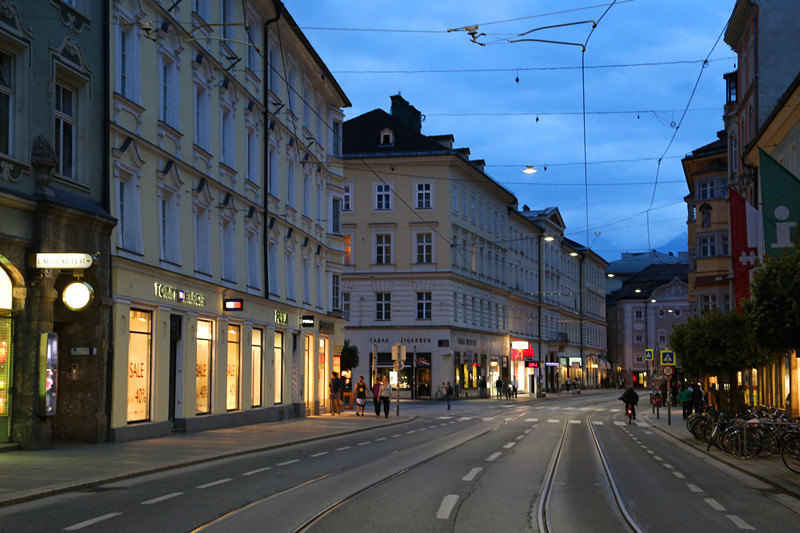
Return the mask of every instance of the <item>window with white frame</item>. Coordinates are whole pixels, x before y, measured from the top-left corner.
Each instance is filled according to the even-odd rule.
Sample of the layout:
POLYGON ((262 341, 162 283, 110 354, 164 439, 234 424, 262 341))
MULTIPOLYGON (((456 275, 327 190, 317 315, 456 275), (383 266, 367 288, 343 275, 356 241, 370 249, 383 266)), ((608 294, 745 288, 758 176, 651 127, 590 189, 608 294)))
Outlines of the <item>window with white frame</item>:
POLYGON ((340 276, 337 274, 331 274, 331 310, 340 310, 340 276))
POLYGON ((343 314, 345 321, 350 319, 350 292, 341 292, 341 310, 343 314))
MULTIPOLYGON (((331 219, 331 233, 336 234, 341 234, 341 199, 337 198, 332 198, 331 219)), ((321 201, 321 191, 319 197, 321 201)))
POLYGON ((277 144, 270 142, 267 153, 268 185, 268 193, 275 197, 280 198, 279 160, 278 155, 278 148, 277 144))
MULTIPOLYGON (((324 206, 323 201, 323 190, 321 181, 315 179, 315 187, 316 199, 315 203, 316 209, 316 224, 319 226, 323 226, 323 210, 324 206)), ((339 221, 338 215, 339 215, 341 201, 335 198, 334 213, 331 218, 332 222, 332 230, 334 233, 339 233, 338 227, 339 221), (333 230, 334 225, 337 229, 334 232, 333 230)))
POLYGON ((293 65, 289 65, 287 68, 286 78, 287 84, 287 95, 289 111, 294 114, 298 113, 296 107, 295 86, 295 71, 293 65))
POLYGON ((467 192, 463 190, 462 195, 462 217, 465 218, 467 217, 467 192))
POLYGON ((429 264, 433 262, 433 233, 416 233, 416 264, 429 264))
POLYGON ((208 87, 198 79, 194 84, 195 91, 194 98, 194 130, 195 144, 207 151, 209 150, 210 112, 210 96, 208 87))
POLYGON ((310 263, 309 259, 304 257, 301 260, 302 289, 302 301, 306 304, 310 304, 310 263))
POLYGON ((267 78, 268 82, 268 89, 277 95, 279 93, 280 67, 280 59, 279 50, 276 43, 270 40, 268 43, 267 57, 268 63, 268 74, 267 78))
POLYGON ((484 202, 480 200, 479 204, 478 215, 478 222, 480 227, 484 227, 484 202))
MULTIPOLYGON (((235 32, 234 31, 235 27, 233 24, 235 23, 234 14, 234 0, 221 0, 220 2, 222 29, 222 38, 228 40, 234 39, 235 32)), ((229 47, 232 47, 232 43, 227 43, 229 47)))
POLYGON ((343 185, 342 211, 352 211, 352 183, 347 183, 343 185))
POLYGON ((58 166, 57 173, 66 178, 75 179, 75 173, 76 133, 77 119, 75 90, 57 81, 55 91, 55 149, 58 160, 58 166))
POLYGON ((119 94, 132 101, 136 102, 140 101, 139 90, 140 83, 139 36, 138 29, 134 24, 133 20, 120 14, 117 18, 116 32, 117 42, 116 73, 116 89, 119 94))
POLYGON ((246 179, 250 182, 256 184, 260 184, 259 175, 258 155, 259 153, 259 137, 257 129, 253 126, 248 126, 247 130, 246 149, 246 179))
POLYGON ((323 275, 323 269, 320 264, 316 264, 315 270, 316 286, 315 295, 316 293, 316 307, 323 310, 324 302, 323 275))
POLYGON ((635 310, 634 313, 634 317, 637 319, 642 319, 643 315, 643 314, 642 310, 635 310))
POLYGON ((385 292, 376 293, 376 320, 381 321, 387 321, 391 319, 391 293, 385 292))
POLYGON ((458 247, 458 237, 454 235, 452 238, 451 250, 452 254, 452 265, 454 268, 459 266, 459 255, 460 255, 458 247))
POLYGON ((454 185, 452 187, 452 210, 454 213, 458 213, 458 186, 454 185))
POLYGON ((387 184, 375 184, 375 210, 391 210, 391 187, 387 184))
POLYGON ((312 193, 311 189, 312 185, 311 173, 304 171, 303 176, 302 204, 302 212, 303 216, 310 218, 311 214, 311 197, 312 193))
POLYGON ((118 240, 118 247, 129 252, 141 253, 142 249, 141 238, 140 205, 139 180, 135 174, 118 169, 116 179, 117 216, 118 220, 116 229, 118 240))
POLYGON ((286 278, 287 299, 296 300, 295 263, 295 255, 292 250, 288 250, 286 254, 285 268, 286 278))
POLYGON ((221 156, 221 162, 231 168, 235 168, 235 121, 233 108, 221 99, 221 120, 220 124, 221 130, 220 140, 221 156))
POLYGON ((160 231, 160 243, 161 259, 168 262, 178 265, 180 264, 180 236, 179 209, 178 192, 167 187, 161 186, 159 191, 160 231))
POLYGON ((383 147, 389 147, 394 146, 395 139, 394 132, 387 128, 388 129, 383 129, 380 133, 379 141, 379 145, 383 147))
POLYGON ((208 275, 212 275, 211 260, 211 208, 199 203, 195 203, 194 210, 194 224, 195 264, 195 271, 208 275))
POLYGON ((323 126, 325 122, 324 112, 321 99, 321 97, 318 93, 316 96, 317 103, 316 108, 316 140, 319 147, 323 141, 323 134, 324 136, 323 126))
POLYGON ((246 246, 247 268, 247 283, 248 287, 256 288, 260 288, 260 272, 261 268, 260 239, 258 228, 249 226, 246 230, 246 246))
POLYGON ((714 182, 712 179, 711 181, 707 181, 699 183, 699 192, 700 198, 698 199, 704 200, 714 198, 715 194, 714 191, 714 182))
POLYGON ((416 292, 416 320, 430 320, 432 317, 432 292, 416 292))
POLYGON ((475 195, 472 195, 471 198, 470 202, 470 206, 471 220, 473 223, 476 222, 476 210, 475 199, 475 195))
POLYGON ((256 48, 258 45, 258 29, 260 25, 259 21, 248 20, 247 35, 247 67, 252 73, 257 73, 258 69, 258 52, 256 48))
POLYGON ((176 60, 168 54, 162 53, 160 56, 160 66, 159 79, 160 87, 159 96, 160 100, 159 115, 159 119, 163 122, 173 127, 178 128, 179 113, 178 104, 178 87, 179 81, 178 72, 178 68, 176 60))
POLYGON ((392 264, 392 234, 379 234, 375 234, 375 264, 392 264))
POLYGON ((276 295, 280 296, 279 271, 279 266, 278 246, 277 242, 270 240, 267 249, 268 257, 268 281, 269 285, 268 289, 270 294, 276 295))
POLYGON ((223 280, 231 282, 236 282, 236 249, 235 222, 231 216, 226 214, 220 216, 221 234, 221 242, 220 251, 222 263, 221 275, 223 280))
POLYGON ((303 101, 303 128, 307 131, 311 132, 311 117, 312 113, 311 111, 312 107, 311 96, 311 89, 307 83, 303 83, 302 89, 303 101))
POLYGON ((208 22, 210 14, 209 4, 210 0, 194 0, 193 11, 203 19, 208 22))
POLYGON ((286 201, 287 205, 293 209, 296 207, 295 189, 296 181, 296 171, 295 173, 296 164, 293 159, 289 159, 287 163, 286 183, 287 199, 286 201))
POLYGON ((331 139, 331 155, 337 157, 341 157, 342 153, 341 141, 342 129, 342 125, 341 121, 337 120, 332 120, 332 130, 330 133, 331 139))
POLYGON ((498 212, 495 208, 493 218, 493 223, 495 235, 500 233, 500 228, 498 222, 498 212))
POLYGON ((428 209, 432 208, 432 184, 428 182, 426 183, 416 183, 416 209, 428 209))
POLYGON ((13 140, 13 129, 15 78, 14 71, 15 63, 15 59, 12 55, 0 50, 0 153, 8 155, 12 155, 13 140))

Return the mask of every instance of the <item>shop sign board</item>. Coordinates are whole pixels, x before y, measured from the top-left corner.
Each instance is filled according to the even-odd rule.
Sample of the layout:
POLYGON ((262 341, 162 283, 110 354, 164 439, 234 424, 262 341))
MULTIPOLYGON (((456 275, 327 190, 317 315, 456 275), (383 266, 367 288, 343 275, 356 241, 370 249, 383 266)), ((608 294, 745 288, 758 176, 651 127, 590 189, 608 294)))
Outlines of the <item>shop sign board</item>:
POLYGON ((275 319, 274 320, 276 325, 287 325, 288 323, 288 313, 284 311, 276 310, 274 315, 275 319))
POLYGON ((313 328, 315 324, 314 315, 302 315, 301 318, 301 327, 306 328, 313 328))
POLYGON ((37 253, 35 259, 35 266, 39 269, 86 269, 92 266, 93 262, 93 258, 90 254, 82 253, 37 253))
POLYGON ((324 334, 334 334, 335 330, 335 323, 328 321, 322 321, 322 319, 319 323, 319 333, 324 334))
POLYGON ((224 309, 227 311, 244 311, 243 299, 224 299, 224 309))
POLYGON ((439 339, 438 342, 438 347, 440 348, 444 348, 449 347, 449 339, 439 339))
POLYGON ((156 296, 163 299, 185 303, 197 306, 198 307, 204 307, 206 302, 206 296, 202 293, 184 290, 164 284, 158 282, 154 282, 154 291, 156 296))

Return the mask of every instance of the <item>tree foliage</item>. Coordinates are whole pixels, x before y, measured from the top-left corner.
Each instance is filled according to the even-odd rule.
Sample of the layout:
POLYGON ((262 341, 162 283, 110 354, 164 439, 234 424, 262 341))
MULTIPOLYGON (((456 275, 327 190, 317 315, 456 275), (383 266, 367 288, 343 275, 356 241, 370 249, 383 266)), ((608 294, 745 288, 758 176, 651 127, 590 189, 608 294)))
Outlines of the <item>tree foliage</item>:
POLYGON ((675 326, 670 337, 670 345, 681 359, 681 363, 685 371, 690 374, 701 374, 722 375, 767 363, 769 355, 757 345, 747 325, 744 315, 735 311, 727 313, 714 309, 704 312, 702 316, 690 318, 686 324, 675 326))
POLYGON ((779 258, 768 257, 763 265, 756 270, 751 290, 751 300, 744 305, 748 326, 752 329, 755 339, 760 345, 776 354, 781 354, 791 350, 800 350, 800 239, 796 239, 796 245, 779 258))
POLYGON ((350 370, 358 366, 359 362, 359 352, 358 347, 350 344, 349 340, 345 340, 341 353, 341 358, 340 365, 342 370, 350 370))

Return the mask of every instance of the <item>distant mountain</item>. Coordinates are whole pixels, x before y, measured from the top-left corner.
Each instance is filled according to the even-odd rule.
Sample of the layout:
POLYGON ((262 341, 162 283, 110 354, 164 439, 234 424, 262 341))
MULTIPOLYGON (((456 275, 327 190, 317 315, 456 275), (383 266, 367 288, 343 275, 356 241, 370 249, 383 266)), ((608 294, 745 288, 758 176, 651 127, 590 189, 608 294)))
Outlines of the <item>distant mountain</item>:
POLYGON ((688 251, 688 235, 685 231, 680 234, 669 241, 663 244, 658 244, 656 248, 657 249, 664 252, 675 252, 677 256, 677 252, 684 252, 688 251))

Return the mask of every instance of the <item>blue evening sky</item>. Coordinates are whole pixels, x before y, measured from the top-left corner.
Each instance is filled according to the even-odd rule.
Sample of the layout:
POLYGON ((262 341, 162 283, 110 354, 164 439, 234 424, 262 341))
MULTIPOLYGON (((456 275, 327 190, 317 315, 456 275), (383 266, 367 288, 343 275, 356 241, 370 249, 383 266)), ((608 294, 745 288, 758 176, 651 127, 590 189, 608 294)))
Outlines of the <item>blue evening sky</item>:
MULTIPOLYGON (((587 242, 580 46, 534 42, 508 43, 517 35, 540 27, 600 19, 611 0, 443 0, 433 1, 340 0, 285 0, 285 5, 351 100, 346 119, 379 108, 389 111, 391 95, 399 93, 425 115, 422 132, 428 135, 453 133, 458 147, 470 147, 472 159, 486 159, 486 172, 533 209, 558 206, 567 226, 567 236, 583 244, 587 242), (467 33, 445 31, 478 23, 482 47, 471 42, 467 33), (530 176, 521 172, 526 165, 535 165, 539 172, 530 176)), ((585 51, 586 149, 588 160, 588 240, 592 249, 608 260, 617 259, 622 251, 644 251, 649 247, 664 251, 686 250, 686 208, 682 198, 688 193, 680 161, 687 152, 716 140, 716 132, 723 128, 724 82, 721 75, 736 69, 735 53, 720 39, 704 69, 701 62, 710 54, 729 17, 736 0, 618 0, 596 27, 585 51), (701 72, 700 82, 674 142, 668 146, 701 72), (666 150, 654 194, 658 160, 666 150), (649 235, 646 214, 651 204, 649 235)), ((584 43, 589 35, 591 23, 534 31, 528 38, 584 43)))

